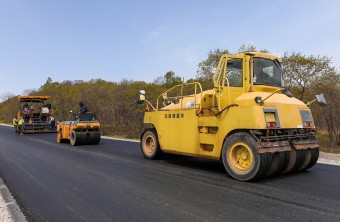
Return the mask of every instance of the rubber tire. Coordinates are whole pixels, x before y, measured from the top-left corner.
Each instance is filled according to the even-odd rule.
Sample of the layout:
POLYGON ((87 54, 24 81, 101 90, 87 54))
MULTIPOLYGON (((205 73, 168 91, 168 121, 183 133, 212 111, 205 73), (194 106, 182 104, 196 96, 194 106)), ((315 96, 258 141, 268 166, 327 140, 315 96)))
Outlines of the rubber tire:
POLYGON ((311 149, 311 158, 309 164, 305 167, 305 171, 306 170, 314 166, 318 160, 319 156, 319 148, 314 148, 316 149, 311 149))
POLYGON ((100 143, 101 136, 99 131, 93 131, 92 133, 91 131, 88 139, 88 142, 87 143, 92 145, 96 145, 100 143))
POLYGON ((293 147, 289 153, 290 158, 288 163, 286 167, 283 171, 282 173, 285 174, 297 171, 302 165, 304 163, 305 157, 305 151, 303 150, 297 150, 294 148, 293 147))
POLYGON ((70 133, 70 145, 74 146, 78 145, 78 142, 77 139, 78 141, 77 137, 75 129, 74 131, 73 129, 70 133))
POLYGON ((309 163, 311 159, 311 149, 307 149, 306 151, 305 149, 305 158, 303 163, 299 169, 298 170, 298 171, 302 171, 305 170, 306 167, 309 163))
POLYGON ((76 132, 76 145, 82 145, 87 144, 88 141, 87 134, 82 132, 76 132))
POLYGON ((297 155, 296 162, 292 170, 291 171, 291 172, 295 172, 299 170, 301 168, 305 161, 306 155, 306 150, 297 150, 297 155))
POLYGON ((289 157, 290 157, 288 152, 277 152, 272 154, 272 163, 270 169, 266 175, 266 177, 269 177, 274 176, 281 173, 287 165, 289 162, 289 157))
POLYGON ((260 154, 257 152, 255 139, 248 133, 241 132, 232 135, 224 142, 222 152, 222 158, 223 164, 226 170, 230 176, 237 180, 244 181, 249 181, 259 179, 265 175, 268 172, 271 165, 271 153, 266 153, 260 154), (244 143, 251 152, 251 154, 253 157, 253 162, 251 167, 247 171, 242 172, 234 167, 233 164, 237 164, 235 160, 231 160, 228 157, 228 153, 232 151, 233 146, 238 143, 244 143), (231 161, 235 161, 232 164, 231 161))
POLYGON ((149 129, 144 132, 141 138, 141 142, 140 144, 142 153, 146 159, 152 159, 152 160, 161 158, 163 155, 163 153, 160 147, 157 134, 155 130, 153 129, 149 129))

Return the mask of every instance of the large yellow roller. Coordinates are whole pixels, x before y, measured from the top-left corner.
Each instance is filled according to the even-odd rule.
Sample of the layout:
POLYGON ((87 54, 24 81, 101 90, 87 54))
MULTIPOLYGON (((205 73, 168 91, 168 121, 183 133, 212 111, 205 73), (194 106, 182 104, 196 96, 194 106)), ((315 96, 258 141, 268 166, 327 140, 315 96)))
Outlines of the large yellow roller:
MULTIPOLYGON (((185 83, 175 86, 161 94, 153 104, 145 98, 145 91, 141 90, 139 102, 147 105, 144 118, 145 130, 141 136, 141 150, 146 159, 160 158, 163 153, 170 153, 222 160, 225 168, 229 175, 237 180, 246 181, 272 176, 281 173, 287 173, 309 169, 317 162, 319 154, 319 145, 316 139, 314 122, 309 105, 295 98, 284 88, 280 58, 269 54, 256 52, 249 52, 236 55, 222 55, 213 78, 215 86, 209 90, 203 91, 200 82, 185 83)), ((318 95, 316 100, 322 105, 327 104, 322 94, 318 95)))

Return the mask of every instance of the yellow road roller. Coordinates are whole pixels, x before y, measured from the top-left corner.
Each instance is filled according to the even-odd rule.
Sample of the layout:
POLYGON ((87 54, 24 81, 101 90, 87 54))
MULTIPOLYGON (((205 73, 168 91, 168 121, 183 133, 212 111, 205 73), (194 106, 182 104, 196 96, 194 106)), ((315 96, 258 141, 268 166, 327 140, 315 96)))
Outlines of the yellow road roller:
POLYGON ((141 151, 146 159, 158 159, 165 153, 169 153, 221 160, 228 174, 235 179, 242 181, 249 181, 272 176, 282 173, 287 173, 304 170, 313 167, 319 158, 319 145, 316 139, 316 132, 313 118, 309 106, 313 101, 318 101, 320 105, 326 105, 326 101, 322 94, 316 96, 315 100, 305 103, 293 97, 291 93, 284 88, 282 73, 281 59, 273 55, 257 52, 249 52, 236 55, 222 55, 213 77, 214 85, 212 89, 203 91, 200 82, 185 83, 177 85, 161 94, 153 104, 146 99, 145 91, 141 89, 139 103, 146 106, 144 117, 145 130, 141 136, 141 151))
POLYGON ((69 141, 72 146, 78 145, 91 144, 99 144, 100 142, 101 134, 100 125, 99 121, 95 119, 95 114, 91 112, 81 112, 78 114, 73 115, 72 121, 67 121, 61 122, 57 124, 57 142, 60 143, 67 142, 69 141))

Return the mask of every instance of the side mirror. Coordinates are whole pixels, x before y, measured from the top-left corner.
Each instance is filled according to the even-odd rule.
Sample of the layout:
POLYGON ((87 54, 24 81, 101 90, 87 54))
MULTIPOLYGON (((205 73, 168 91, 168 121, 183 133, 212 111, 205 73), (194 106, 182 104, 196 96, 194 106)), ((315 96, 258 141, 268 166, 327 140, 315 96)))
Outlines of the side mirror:
POLYGON ((144 90, 140 90, 140 100, 144 101, 145 99, 145 91, 144 90))
POLYGON ((145 91, 144 90, 140 90, 139 101, 138 99, 137 104, 143 104, 145 100, 145 91))
POLYGON ((323 94, 319 94, 321 95, 316 95, 316 99, 318 103, 322 106, 326 106, 327 104, 326 100, 323 94))

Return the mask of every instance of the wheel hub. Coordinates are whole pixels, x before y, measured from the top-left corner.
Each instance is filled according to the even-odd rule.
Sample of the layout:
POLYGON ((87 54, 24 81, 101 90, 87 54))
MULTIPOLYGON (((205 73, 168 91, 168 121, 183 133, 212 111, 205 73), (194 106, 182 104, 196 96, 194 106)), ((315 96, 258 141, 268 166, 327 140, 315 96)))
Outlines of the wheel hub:
POLYGON ((146 146, 146 151, 150 153, 152 153, 155 147, 154 139, 150 136, 148 136, 145 141, 146 141, 146 145, 145 148, 146 146))
POLYGON ((238 163, 242 168, 247 169, 250 163, 250 159, 248 150, 243 147, 239 146, 236 151, 236 159, 238 163))
POLYGON ((234 144, 229 151, 228 156, 229 159, 232 167, 236 170, 241 172, 245 171, 250 170, 254 161, 254 158, 250 147, 246 144, 242 142, 240 142, 235 144, 234 144))

